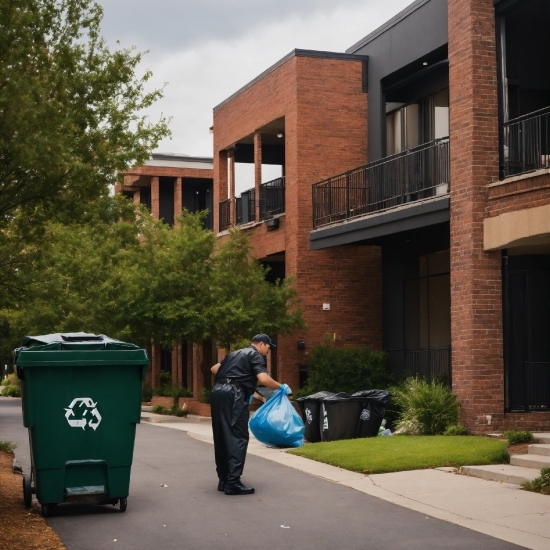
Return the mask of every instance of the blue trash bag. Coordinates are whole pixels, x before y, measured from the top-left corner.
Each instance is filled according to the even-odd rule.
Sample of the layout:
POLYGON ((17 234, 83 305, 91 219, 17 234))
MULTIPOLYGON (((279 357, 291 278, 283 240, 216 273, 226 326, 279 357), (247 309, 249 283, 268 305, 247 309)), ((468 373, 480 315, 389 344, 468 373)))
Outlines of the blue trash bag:
POLYGON ((268 446, 279 447, 299 447, 303 445, 303 439, 305 427, 301 418, 288 399, 284 391, 277 390, 269 400, 258 409, 249 421, 249 426, 251 431, 258 441, 268 446))

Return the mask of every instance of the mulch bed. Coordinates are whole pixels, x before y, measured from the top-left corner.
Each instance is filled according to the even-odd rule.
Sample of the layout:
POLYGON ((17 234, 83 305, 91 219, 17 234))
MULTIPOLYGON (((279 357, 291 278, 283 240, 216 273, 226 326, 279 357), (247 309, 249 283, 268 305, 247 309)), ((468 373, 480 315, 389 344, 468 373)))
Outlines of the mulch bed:
POLYGON ((22 475, 12 473, 13 454, 0 451, 0 547, 12 550, 66 550, 60 539, 41 516, 39 504, 34 499, 31 509, 27 510, 24 506, 22 487, 22 475))

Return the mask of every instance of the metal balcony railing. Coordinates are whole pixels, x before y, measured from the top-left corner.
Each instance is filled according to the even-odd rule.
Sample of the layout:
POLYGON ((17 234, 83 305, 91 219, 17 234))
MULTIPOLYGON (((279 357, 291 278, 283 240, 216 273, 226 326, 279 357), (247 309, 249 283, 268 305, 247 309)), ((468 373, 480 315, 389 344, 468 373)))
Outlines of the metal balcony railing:
POLYGON ((236 223, 239 225, 255 221, 255 189, 253 188, 240 194, 242 195, 236 198, 236 223))
POLYGON ((220 202, 219 205, 219 232, 229 229, 231 226, 231 218, 230 214, 231 204, 231 199, 227 199, 220 202))
POLYGON ((407 151, 390 156, 338 175, 313 185, 312 189, 313 213, 313 228, 380 211, 413 201, 449 193, 449 138, 442 138, 407 151))
POLYGON ((449 345, 444 347, 434 348, 404 349, 396 350, 386 350, 390 364, 399 376, 410 375, 418 377, 429 381, 436 380, 451 384, 452 380, 451 357, 451 349, 449 345))
POLYGON ((260 220, 264 220, 285 212, 285 178, 281 177, 260 185, 259 194, 259 200, 260 220))
POLYGON ((502 125, 501 136, 502 149, 501 156, 502 160, 501 175, 504 178, 540 169, 550 168, 550 106, 509 121, 502 125))

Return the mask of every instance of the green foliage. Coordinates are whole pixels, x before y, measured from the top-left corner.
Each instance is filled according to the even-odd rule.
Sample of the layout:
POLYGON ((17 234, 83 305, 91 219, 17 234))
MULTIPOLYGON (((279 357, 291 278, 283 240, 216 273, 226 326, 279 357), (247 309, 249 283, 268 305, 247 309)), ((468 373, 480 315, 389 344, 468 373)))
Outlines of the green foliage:
POLYGON ((530 482, 525 482, 521 484, 521 487, 527 490, 544 494, 550 495, 550 468, 542 468, 540 474, 541 475, 530 482))
POLYGON ((446 428, 443 434, 443 435, 448 436, 464 436, 468 435, 468 432, 465 427, 461 424, 456 424, 458 425, 451 425, 446 428))
POLYGON ((18 386, 7 385, 2 388, 1 395, 7 397, 21 397, 21 388, 18 386))
POLYGON ((392 401, 399 407, 400 411, 397 428, 409 434, 432 435, 442 434, 450 426, 457 424, 459 415, 460 405, 449 387, 438 381, 429 382, 415 377, 410 377, 398 386, 392 389, 392 401))
POLYGON ((156 414, 170 415, 174 415, 180 417, 187 417, 188 411, 179 407, 175 403, 170 409, 160 404, 157 404, 153 406, 152 412, 156 414))
POLYGON ((187 409, 180 408, 178 405, 174 404, 170 410, 170 414, 174 415, 178 417, 187 417, 188 413, 187 409))
POLYGON ((346 392, 352 393, 357 391, 371 389, 385 389, 391 381, 391 376, 386 365, 386 356, 383 352, 373 351, 366 347, 342 348, 336 348, 328 343, 314 347, 308 358, 308 373, 307 386, 305 390, 305 395, 319 391, 346 392))
POLYGON ((0 302, 8 302, 17 293, 23 292, 32 277, 32 254, 43 245, 43 223, 53 219, 65 221, 82 219, 89 201, 109 196, 109 188, 130 166, 143 164, 162 138, 168 135, 167 120, 162 118, 156 123, 149 123, 143 113, 162 96, 162 91, 150 88, 151 72, 139 75, 143 55, 129 49, 110 51, 99 33, 103 10, 94 0, 0 0, 0 183, 0 226, 3 238, 0 244, 0 302))
POLYGON ((150 384, 146 382, 145 381, 142 385, 142 402, 150 402, 152 398, 153 392, 153 390, 150 384))
POLYGON ((309 444, 288 452, 346 469, 367 474, 383 473, 442 467, 457 467, 471 465, 509 463, 509 457, 505 443, 496 439, 479 436, 460 437, 444 436, 412 436, 401 435, 397 436, 364 438, 309 444))
MULTIPOLYGON (((175 386, 171 386, 168 391, 169 391, 169 395, 174 398, 175 401, 181 397, 193 397, 193 393, 184 387, 175 386)), ((165 396, 167 391, 168 390, 165 390, 165 396)))
POLYGON ((2 386, 9 386, 7 385, 16 386, 20 387, 20 381, 16 373, 10 373, 7 377, 2 380, 1 383, 2 386))
POLYGON ((266 269, 252 257, 250 243, 248 237, 238 229, 232 229, 229 236, 216 250, 212 257, 212 277, 208 294, 210 307, 207 312, 209 329, 208 336, 216 341, 227 350, 245 338, 247 346, 254 334, 261 333, 285 335, 298 328, 306 328, 299 308, 292 276, 272 284, 265 280, 266 269))
POLYGON ((0 451, 11 453, 14 451, 17 446, 17 444, 13 442, 9 441, 0 441, 0 451))
POLYGON ((527 431, 518 430, 517 427, 515 429, 503 432, 503 436, 508 439, 509 444, 512 445, 523 443, 529 443, 533 441, 534 437, 531 432, 527 431))
POLYGON ((201 392, 201 402, 206 404, 210 404, 211 394, 211 390, 207 389, 208 388, 203 388, 201 392))

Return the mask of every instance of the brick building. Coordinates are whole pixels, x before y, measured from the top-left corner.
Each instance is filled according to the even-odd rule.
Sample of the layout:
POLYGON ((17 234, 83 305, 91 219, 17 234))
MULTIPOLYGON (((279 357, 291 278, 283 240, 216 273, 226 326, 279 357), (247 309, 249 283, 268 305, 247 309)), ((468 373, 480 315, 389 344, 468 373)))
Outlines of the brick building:
POLYGON ((302 384, 308 350, 330 333, 341 346, 363 344, 387 351, 392 371, 449 378, 462 404, 462 420, 471 431, 486 432, 517 426, 532 429, 550 429, 550 40, 550 5, 547 0, 419 0, 343 53, 295 50, 214 109, 213 229, 222 239, 230 227, 237 225, 250 234, 257 259, 270 266, 274 277, 293 275, 308 329, 279 339, 271 373, 294 388, 302 384), (242 166, 249 166, 254 175, 248 190, 239 181, 242 166))
MULTIPOLYGON (((162 219, 169 225, 177 224, 176 216, 180 215, 184 208, 191 212, 206 210, 211 212, 205 220, 205 229, 212 229, 213 162, 211 158, 194 157, 162 153, 154 153, 151 159, 142 166, 124 173, 124 184, 117 186, 115 192, 122 193, 138 203, 145 205, 152 213, 154 219, 162 219)), ((209 380, 209 370, 216 352, 211 342, 200 343, 180 342, 171 349, 162 349, 160 345, 153 343, 150 352, 152 365, 147 374, 147 381, 155 387, 159 385, 161 371, 170 373, 174 385, 190 388, 199 396, 205 379, 209 380)))

